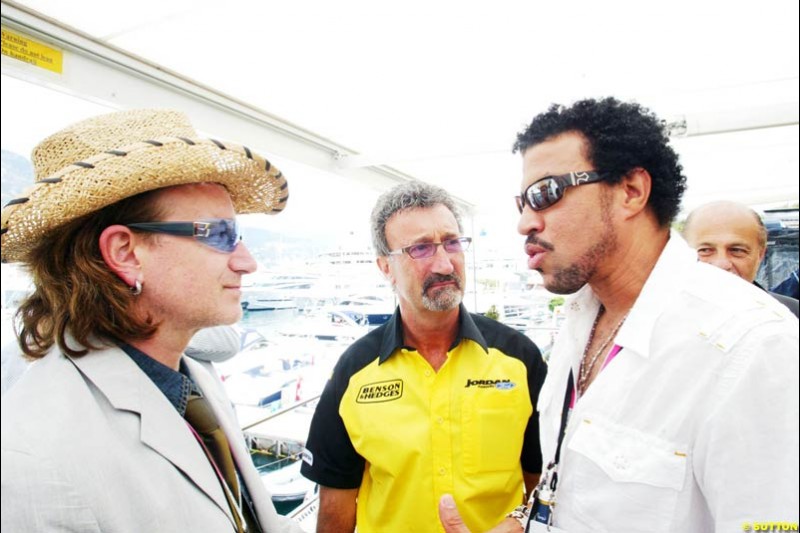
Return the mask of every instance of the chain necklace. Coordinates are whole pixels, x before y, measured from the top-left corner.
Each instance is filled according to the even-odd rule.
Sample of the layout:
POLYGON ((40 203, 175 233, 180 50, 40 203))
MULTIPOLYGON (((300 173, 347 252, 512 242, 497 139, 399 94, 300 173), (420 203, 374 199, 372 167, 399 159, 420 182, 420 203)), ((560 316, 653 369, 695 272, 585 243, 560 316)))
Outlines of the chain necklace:
POLYGON ((628 316, 628 312, 624 315, 594 354, 587 362, 588 351, 594 339, 595 332, 601 316, 605 311, 605 307, 601 305, 599 309, 590 332, 588 341, 586 346, 584 352, 579 371, 578 389, 579 395, 583 395, 588 385, 588 380, 596 364, 599 357, 605 350, 608 345, 615 336, 628 316))

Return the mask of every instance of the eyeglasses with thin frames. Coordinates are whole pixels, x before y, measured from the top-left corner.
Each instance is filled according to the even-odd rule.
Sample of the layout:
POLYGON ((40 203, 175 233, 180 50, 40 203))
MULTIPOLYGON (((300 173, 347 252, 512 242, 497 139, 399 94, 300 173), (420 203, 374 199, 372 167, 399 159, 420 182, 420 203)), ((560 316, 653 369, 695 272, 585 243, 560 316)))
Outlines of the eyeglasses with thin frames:
POLYGON ((515 197, 517 207, 521 215, 526 204, 535 211, 543 210, 557 203, 564 195, 567 188, 602 181, 608 177, 607 173, 600 171, 579 171, 561 175, 547 176, 538 180, 526 188, 522 195, 515 197))
POLYGON ((199 242, 224 253, 232 253, 242 238, 235 219, 208 219, 199 221, 179 221, 145 222, 127 224, 126 226, 132 229, 146 232, 166 234, 176 236, 193 238, 199 242))
POLYGON ((472 240, 470 237, 458 237, 460 238, 449 239, 441 242, 419 243, 410 245, 397 250, 389 251, 387 255, 401 255, 405 253, 415 260, 429 258, 433 256, 440 245, 444 248, 446 252, 453 254, 462 253, 468 250, 472 240))

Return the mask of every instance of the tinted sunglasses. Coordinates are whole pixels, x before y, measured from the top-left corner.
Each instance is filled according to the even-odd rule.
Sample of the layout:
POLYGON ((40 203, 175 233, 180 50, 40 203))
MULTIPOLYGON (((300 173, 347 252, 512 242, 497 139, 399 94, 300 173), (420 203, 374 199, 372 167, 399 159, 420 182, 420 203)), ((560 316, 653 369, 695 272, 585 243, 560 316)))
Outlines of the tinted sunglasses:
POLYGON ((236 219, 209 219, 200 221, 176 221, 132 223, 125 225, 132 229, 146 232, 167 234, 175 236, 190 237, 208 246, 225 253, 232 253, 241 239, 236 219))
POLYGON ((548 176, 538 180, 526 188, 522 195, 515 197, 517 208, 521 214, 526 204, 535 211, 546 209, 559 201, 564 195, 567 188, 602 181, 609 175, 605 172, 599 171, 582 171, 554 176, 548 176))
POLYGON ((460 238, 449 239, 442 242, 434 243, 418 243, 396 250, 388 252, 388 255, 400 255, 404 253, 408 254, 413 259, 423 259, 431 257, 436 253, 438 246, 442 245, 446 252, 454 254, 464 252, 468 249, 472 239, 468 237, 458 237, 460 238))

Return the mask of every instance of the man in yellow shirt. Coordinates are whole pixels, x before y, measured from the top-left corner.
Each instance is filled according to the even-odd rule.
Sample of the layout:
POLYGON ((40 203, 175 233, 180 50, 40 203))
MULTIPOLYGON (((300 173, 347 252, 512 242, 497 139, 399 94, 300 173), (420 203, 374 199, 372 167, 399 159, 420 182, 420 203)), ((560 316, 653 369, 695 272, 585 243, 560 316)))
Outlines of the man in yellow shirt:
POLYGON ((391 320, 353 344, 340 358, 312 420, 302 472, 321 485, 318 532, 352 532, 357 524, 359 533, 380 532, 442 531, 437 512, 438 499, 445 493, 453 494, 457 502, 470 504, 464 520, 478 532, 496 523, 522 501, 525 488, 532 490, 542 466, 535 406, 546 368, 538 349, 526 336, 489 318, 467 312, 461 304, 465 287, 464 254, 472 239, 463 236, 462 225, 452 198, 444 190, 417 181, 400 185, 382 195, 372 213, 372 231, 378 266, 393 286, 400 304, 391 320))

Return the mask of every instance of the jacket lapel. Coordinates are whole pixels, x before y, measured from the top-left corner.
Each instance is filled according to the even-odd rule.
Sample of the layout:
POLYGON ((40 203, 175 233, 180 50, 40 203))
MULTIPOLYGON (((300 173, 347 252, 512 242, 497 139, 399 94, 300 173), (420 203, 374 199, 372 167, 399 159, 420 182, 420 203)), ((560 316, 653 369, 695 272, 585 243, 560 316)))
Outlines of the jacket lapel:
POLYGON ((116 410, 138 413, 140 417, 140 441, 162 456, 180 470, 226 514, 233 524, 229 508, 218 479, 205 454, 185 421, 169 401, 150 379, 134 362, 130 357, 117 347, 110 347, 79 358, 70 358, 80 372, 100 390, 116 410))

